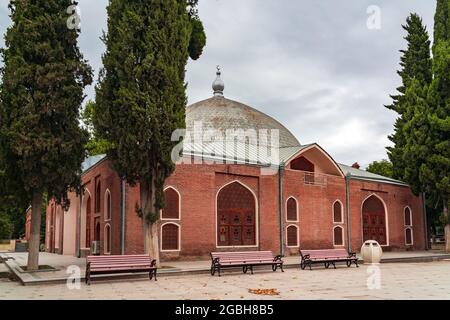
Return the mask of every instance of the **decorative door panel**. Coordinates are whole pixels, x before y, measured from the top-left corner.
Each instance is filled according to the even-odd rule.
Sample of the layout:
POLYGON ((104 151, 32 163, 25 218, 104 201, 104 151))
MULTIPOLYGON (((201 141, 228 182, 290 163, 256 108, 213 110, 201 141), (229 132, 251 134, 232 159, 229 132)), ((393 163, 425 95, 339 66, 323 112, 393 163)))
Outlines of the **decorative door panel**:
POLYGON ((230 228, 231 230, 231 238, 230 245, 234 246, 238 246, 243 244, 242 237, 242 227, 238 226, 234 226, 230 228))
POLYGON ((380 199, 374 196, 372 196, 365 201, 363 205, 363 213, 362 217, 363 221, 363 241, 371 240, 375 240, 381 245, 387 245, 386 223, 384 207, 380 199))
POLYGON ((247 227, 244 227, 243 237, 243 241, 244 245, 254 245, 255 241, 255 231, 253 226, 250 227, 246 226, 247 227))
POLYGON ((363 212, 363 241, 370 240, 374 240, 378 242, 382 245, 386 245, 386 231, 384 213, 373 213, 363 212))
POLYGON ((219 246, 225 246, 229 244, 229 227, 227 226, 220 226, 218 232, 218 242, 219 246))
POLYGON ((219 246, 245 246, 256 245, 256 204, 255 197, 248 189, 238 182, 234 182, 224 187, 219 193, 217 199, 217 242, 219 246))

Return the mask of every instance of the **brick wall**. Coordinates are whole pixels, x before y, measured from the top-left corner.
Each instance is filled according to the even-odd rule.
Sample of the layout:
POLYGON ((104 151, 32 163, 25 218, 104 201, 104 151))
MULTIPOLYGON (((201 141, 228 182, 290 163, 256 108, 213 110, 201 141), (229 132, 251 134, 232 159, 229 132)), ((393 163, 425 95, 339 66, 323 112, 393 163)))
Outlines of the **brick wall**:
MULTIPOLYGON (((240 165, 227 165, 223 164, 209 165, 196 164, 192 165, 182 164, 177 166, 173 175, 167 179, 166 185, 174 188, 181 194, 181 216, 179 220, 158 221, 158 231, 162 223, 173 222, 181 226, 181 247, 179 251, 161 252, 162 260, 208 258, 209 252, 219 250, 249 250, 249 248, 232 248, 220 249, 216 248, 216 194, 225 185, 236 180, 248 187, 257 197, 258 232, 257 247, 252 249, 271 250, 278 253, 280 249, 278 185, 278 175, 261 175, 258 168, 240 165)), ((344 228, 344 243, 348 246, 347 231, 347 216, 345 178, 338 176, 327 176, 325 185, 305 185, 302 172, 287 169, 283 175, 283 241, 286 242, 286 226, 293 224, 299 228, 299 244, 301 248, 313 249, 333 247, 333 204, 338 199, 343 205, 344 222, 340 225, 344 228), (299 209, 299 221, 292 223, 286 222, 286 200, 291 196, 297 198, 299 209)), ((409 188, 389 184, 352 180, 350 181, 351 247, 358 251, 362 243, 362 202, 373 193, 377 195, 386 203, 388 214, 389 246, 386 250, 424 249, 424 219, 421 199, 413 195, 409 188), (413 221, 414 245, 409 247, 405 245, 403 210, 406 205, 412 209, 413 221)), ((99 216, 100 226, 101 253, 104 251, 104 223, 110 223, 112 232, 112 254, 120 254, 120 229, 121 213, 120 180, 108 161, 103 161, 89 170, 83 177, 83 184, 92 197, 91 239, 94 239, 94 218, 99 216), (112 218, 110 222, 104 222, 104 197, 106 189, 110 190, 112 198, 112 218), (94 213, 95 178, 101 182, 101 193, 100 212, 94 213)), ((139 204, 139 186, 126 185, 125 254, 138 254, 144 252, 142 223, 135 211, 136 204, 139 204)), ((286 248, 286 255, 297 254, 299 248, 286 248)), ((50 204, 46 214, 50 218, 50 204)), ((47 244, 51 237, 47 234, 47 244)))

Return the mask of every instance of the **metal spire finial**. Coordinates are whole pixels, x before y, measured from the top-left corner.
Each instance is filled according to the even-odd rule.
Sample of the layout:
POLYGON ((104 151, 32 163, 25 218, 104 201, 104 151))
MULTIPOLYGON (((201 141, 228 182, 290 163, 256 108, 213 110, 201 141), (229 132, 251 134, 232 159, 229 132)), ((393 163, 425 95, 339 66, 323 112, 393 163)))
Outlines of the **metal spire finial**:
POLYGON ((214 96, 217 97, 222 97, 224 96, 223 93, 225 87, 224 83, 221 78, 221 69, 219 65, 217 65, 217 70, 216 74, 217 76, 212 86, 214 92, 214 96))

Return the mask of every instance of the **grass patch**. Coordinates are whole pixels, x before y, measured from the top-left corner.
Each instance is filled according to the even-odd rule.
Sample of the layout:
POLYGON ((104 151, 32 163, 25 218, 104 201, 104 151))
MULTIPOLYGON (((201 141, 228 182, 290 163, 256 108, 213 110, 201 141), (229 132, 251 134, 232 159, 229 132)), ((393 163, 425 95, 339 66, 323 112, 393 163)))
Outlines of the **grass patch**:
POLYGON ((171 266, 161 266, 161 269, 175 269, 175 267, 171 266))

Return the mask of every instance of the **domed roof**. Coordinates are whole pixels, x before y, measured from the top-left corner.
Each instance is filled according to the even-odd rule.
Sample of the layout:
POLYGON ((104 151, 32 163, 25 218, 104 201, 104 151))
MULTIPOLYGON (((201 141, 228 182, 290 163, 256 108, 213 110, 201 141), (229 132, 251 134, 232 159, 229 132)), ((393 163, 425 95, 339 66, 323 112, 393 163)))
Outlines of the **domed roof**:
MULTIPOLYGON (((194 123, 202 123, 202 130, 213 129, 218 130, 224 133, 228 130, 234 130, 238 129, 249 130, 254 129, 258 136, 260 130, 278 130, 279 134, 279 148, 287 147, 300 146, 299 142, 291 132, 280 123, 271 117, 251 107, 236 101, 230 100, 220 96, 216 96, 209 99, 204 100, 187 107, 186 114, 186 131, 190 133, 194 132, 194 123)), ((272 133, 268 132, 268 140, 272 133)))

